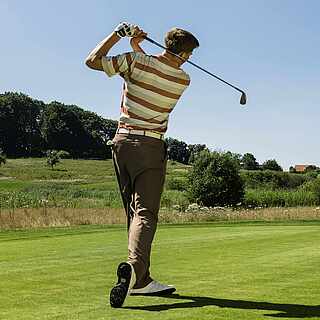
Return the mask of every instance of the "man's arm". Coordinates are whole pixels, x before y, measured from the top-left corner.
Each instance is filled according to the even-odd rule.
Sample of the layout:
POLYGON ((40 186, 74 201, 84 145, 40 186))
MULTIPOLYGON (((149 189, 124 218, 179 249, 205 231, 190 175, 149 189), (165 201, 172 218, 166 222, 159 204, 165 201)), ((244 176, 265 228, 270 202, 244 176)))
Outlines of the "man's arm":
POLYGON ((122 37, 118 36, 116 32, 113 32, 99 43, 96 47, 96 48, 92 50, 86 59, 85 62, 88 67, 95 70, 103 71, 103 69, 101 59, 102 57, 107 55, 107 54, 110 50, 121 38, 122 37))
POLYGON ((145 39, 144 37, 148 34, 138 28, 136 36, 131 38, 130 40, 130 44, 134 51, 136 52, 140 52, 145 53, 145 51, 141 48, 139 44, 145 39))
POLYGON ((121 22, 116 28, 113 33, 112 33, 99 43, 94 50, 93 49, 86 59, 85 62, 88 67, 95 70, 103 71, 103 68, 101 58, 106 55, 110 50, 121 38, 126 37, 131 37, 142 34, 139 31, 141 30, 136 26, 125 22, 121 22))

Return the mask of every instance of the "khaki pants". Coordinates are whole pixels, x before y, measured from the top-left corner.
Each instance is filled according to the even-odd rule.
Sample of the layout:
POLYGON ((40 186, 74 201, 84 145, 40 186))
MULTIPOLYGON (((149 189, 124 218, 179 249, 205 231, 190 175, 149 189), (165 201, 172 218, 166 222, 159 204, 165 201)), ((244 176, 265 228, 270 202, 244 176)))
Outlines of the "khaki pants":
POLYGON ((136 283, 134 288, 142 288, 152 281, 149 270, 150 262, 151 246, 157 226, 161 195, 165 179, 167 156, 167 148, 164 141, 150 137, 137 135, 121 134, 117 134, 113 140, 113 161, 121 194, 127 217, 128 237, 128 261, 133 265, 136 276, 136 283))

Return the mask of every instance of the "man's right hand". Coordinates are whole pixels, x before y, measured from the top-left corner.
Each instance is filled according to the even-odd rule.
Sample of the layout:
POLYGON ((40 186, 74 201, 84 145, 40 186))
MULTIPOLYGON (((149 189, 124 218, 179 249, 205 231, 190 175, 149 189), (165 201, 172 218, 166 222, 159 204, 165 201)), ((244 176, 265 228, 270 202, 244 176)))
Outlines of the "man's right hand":
POLYGON ((126 22, 122 22, 116 27, 114 31, 115 31, 118 36, 122 38, 125 37, 133 37, 135 33, 137 26, 134 25, 126 22))

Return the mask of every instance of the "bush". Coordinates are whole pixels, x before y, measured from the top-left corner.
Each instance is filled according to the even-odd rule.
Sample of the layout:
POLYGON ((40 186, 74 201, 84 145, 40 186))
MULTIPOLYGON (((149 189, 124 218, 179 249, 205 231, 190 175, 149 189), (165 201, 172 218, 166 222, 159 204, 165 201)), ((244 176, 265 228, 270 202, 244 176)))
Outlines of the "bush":
POLYGON ((185 191, 187 188, 187 184, 185 180, 180 178, 168 178, 166 182, 166 189, 168 190, 172 190, 185 191))
POLYGON ((301 187, 301 188, 303 191, 312 192, 317 199, 319 204, 320 202, 320 177, 319 177, 315 179, 307 182, 302 186, 301 187))
POLYGON ((190 200, 206 207, 218 206, 235 205, 242 201, 244 194, 244 184, 239 173, 239 164, 230 153, 211 152, 206 150, 200 153, 195 162, 188 176, 188 196, 190 200))
POLYGON ((253 189, 265 189, 274 190, 282 188, 287 189, 295 189, 303 184, 311 178, 305 175, 283 172, 278 172, 270 170, 266 170, 264 171, 241 171, 241 176, 244 181, 246 188, 253 189))
POLYGON ((47 151, 47 165, 51 166, 52 170, 54 166, 60 162, 60 158, 58 152, 59 151, 54 150, 51 150, 47 151))

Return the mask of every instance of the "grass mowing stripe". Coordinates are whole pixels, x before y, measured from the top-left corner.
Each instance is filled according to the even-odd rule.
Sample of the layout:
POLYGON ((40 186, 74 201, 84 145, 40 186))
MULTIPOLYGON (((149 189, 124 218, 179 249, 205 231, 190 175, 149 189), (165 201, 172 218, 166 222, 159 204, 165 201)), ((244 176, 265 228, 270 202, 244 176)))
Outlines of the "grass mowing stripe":
MULTIPOLYGON (((0 241, 0 272, 1 276, 0 297, 0 317, 7 320, 20 319, 148 319, 236 319, 266 319, 266 315, 273 317, 301 318, 305 317, 320 318, 319 300, 320 296, 319 283, 320 241, 320 226, 305 223, 284 225, 274 224, 221 224, 210 224, 175 226, 160 226, 155 240, 152 261, 152 274, 157 279, 175 284, 179 292, 170 298, 158 297, 129 297, 124 308, 117 310, 109 308, 107 296, 108 291, 115 281, 115 270, 118 263, 126 257, 126 234, 124 226, 109 228, 90 226, 77 228, 49 229, 29 232, 32 240, 36 234, 42 235, 33 241, 28 241, 28 232, 24 231, 21 241, 0 241)), ((17 239, 20 232, 9 232, 9 237, 17 239)))

